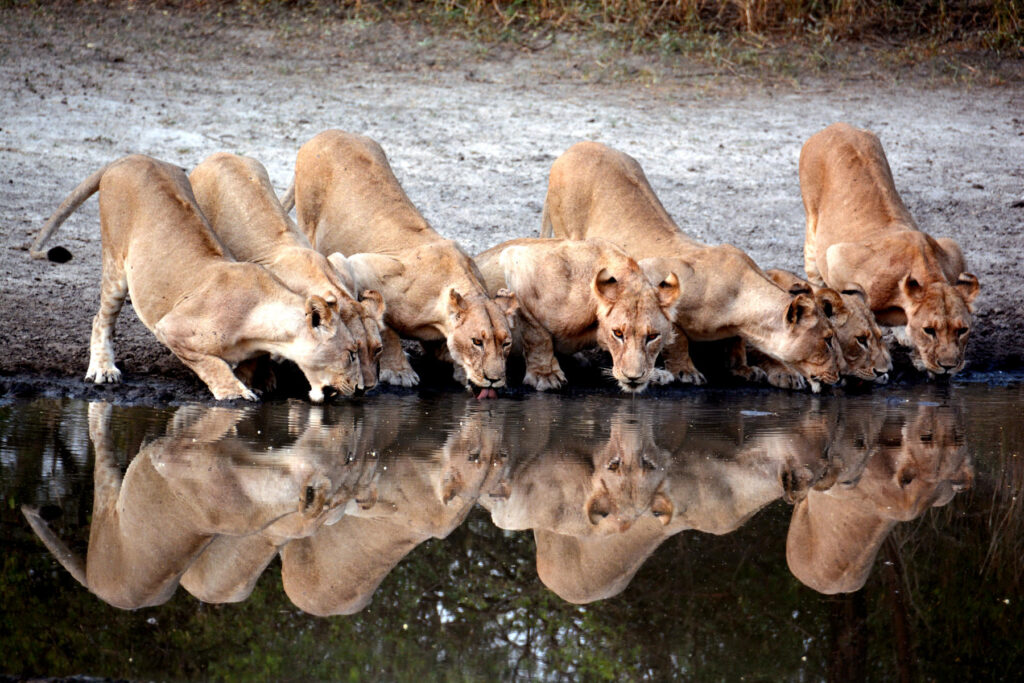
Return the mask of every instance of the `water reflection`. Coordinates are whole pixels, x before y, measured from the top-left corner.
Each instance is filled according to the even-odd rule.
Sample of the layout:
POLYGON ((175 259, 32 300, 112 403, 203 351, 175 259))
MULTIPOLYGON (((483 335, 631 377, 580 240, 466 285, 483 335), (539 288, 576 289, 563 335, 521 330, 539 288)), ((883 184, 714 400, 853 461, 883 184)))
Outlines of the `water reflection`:
POLYGON ((435 400, 387 397, 362 404, 237 408, 186 406, 169 416, 163 435, 142 444, 122 475, 120 461, 126 457, 115 408, 98 402, 88 406, 88 433, 95 454, 93 511, 87 554, 79 558, 34 507, 22 507, 26 518, 46 547, 77 580, 106 602, 124 609, 156 605, 169 599, 179 584, 200 601, 216 603, 245 601, 266 568, 280 555, 283 589, 296 607, 315 615, 351 614, 364 609, 387 574, 424 540, 449 536, 478 504, 500 530, 533 531, 539 580, 564 600, 585 604, 623 592, 646 559, 667 539, 686 530, 719 535, 734 531, 779 498, 794 507, 785 544, 789 570, 804 584, 822 593, 852 592, 864 585, 881 544, 899 522, 910 521, 971 485, 973 476, 961 409, 950 403, 791 397, 754 394, 741 409, 720 407, 703 395, 670 401, 594 397, 571 401, 543 395, 481 404, 457 395, 435 400))

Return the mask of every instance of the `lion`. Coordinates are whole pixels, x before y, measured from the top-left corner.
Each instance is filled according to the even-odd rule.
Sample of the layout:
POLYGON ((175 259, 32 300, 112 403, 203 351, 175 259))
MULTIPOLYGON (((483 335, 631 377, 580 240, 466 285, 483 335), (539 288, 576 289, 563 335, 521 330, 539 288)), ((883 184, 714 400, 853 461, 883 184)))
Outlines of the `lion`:
MULTIPOLYGON (((367 606, 377 588, 390 571, 410 552, 429 538, 445 538, 463 522, 479 498, 493 483, 499 471, 500 430, 496 430, 491 411, 468 406, 461 426, 448 435, 443 444, 432 442, 431 437, 441 431, 420 431, 415 440, 403 442, 413 446, 413 451, 388 459, 379 483, 379 494, 374 504, 366 506, 350 505, 347 513, 334 524, 323 526, 310 536, 289 541, 280 549, 283 587, 290 600, 306 613, 322 616, 356 613, 367 606)), ((388 430, 381 430, 380 437, 385 440, 394 429, 394 422, 388 430)))
POLYGON ((652 422, 639 415, 634 406, 612 406, 613 413, 593 411, 580 415, 577 407, 571 416, 558 415, 559 406, 543 395, 534 395, 525 406, 528 422, 537 425, 523 435, 516 435, 514 456, 506 481, 501 481, 501 495, 480 498, 481 505, 489 510, 495 525, 508 530, 542 529, 566 536, 604 536, 622 534, 643 519, 653 519, 663 526, 672 521, 676 509, 664 493, 670 453, 656 441, 652 422), (573 429, 558 428, 561 420, 572 421, 573 429))
POLYGON ((608 240, 637 260, 652 282, 661 282, 670 273, 677 275, 682 291, 674 310, 675 341, 665 349, 665 369, 681 381, 702 384, 706 381, 689 356, 689 340, 710 341, 739 337, 733 356, 733 372, 750 380, 759 374, 746 364, 746 343, 799 372, 815 385, 821 382, 832 384, 839 380, 837 350, 832 347, 833 330, 810 295, 791 296, 772 282, 747 254, 732 245, 707 246, 685 235, 665 211, 635 158, 596 142, 581 142, 572 146, 552 164, 542 220, 542 235, 580 239, 597 237, 608 240))
POLYGON ((188 175, 196 201, 221 243, 233 257, 261 265, 293 291, 304 296, 317 295, 324 299, 338 315, 359 349, 360 379, 357 390, 369 390, 377 384, 379 357, 382 351, 380 330, 383 325, 384 304, 380 294, 371 290, 360 292, 358 302, 353 295, 356 288, 343 270, 340 274, 325 256, 314 250, 282 208, 263 165, 253 158, 222 152, 209 156, 188 175))
POLYGON ((359 378, 358 349, 323 297, 297 295, 259 265, 232 261, 216 238, 197 205, 184 172, 179 168, 139 154, 112 162, 87 178, 70 194, 42 228, 29 251, 34 258, 46 258, 41 248, 68 216, 90 196, 99 191, 103 260, 100 309, 93 321, 87 377, 97 383, 120 382, 121 371, 114 365, 113 326, 127 295, 143 324, 208 386, 216 399, 257 399, 257 395, 237 378, 232 369, 239 362, 270 352, 296 362, 310 384, 309 399, 317 403, 324 399, 324 387, 331 387, 345 395, 353 394, 359 378))
POLYGON ((401 349, 398 335, 431 343, 443 341, 459 382, 479 388, 479 397, 493 397, 506 382, 505 363, 512 344, 511 325, 517 305, 514 295, 501 291, 489 296, 474 262, 452 241, 444 239, 427 223, 400 186, 380 145, 368 138, 333 129, 320 133, 302 146, 297 155, 294 182, 283 202, 287 209, 294 203, 299 226, 315 249, 324 254, 345 253, 361 285, 380 291, 386 303, 384 345, 381 367, 381 381, 410 386, 419 380, 401 349))
POLYGON ((834 328, 842 362, 841 374, 870 382, 885 383, 892 368, 891 357, 882 332, 867 304, 863 290, 858 287, 839 292, 827 287, 817 287, 791 272, 779 269, 770 269, 765 272, 774 282, 792 295, 809 294, 815 297, 821 309, 829 319, 834 328))
POLYGON ((919 229, 897 193, 890 168, 879 139, 873 133, 838 122, 813 135, 802 147, 799 163, 800 186, 806 214, 805 271, 813 285, 827 285, 840 291, 858 287, 865 293, 868 305, 882 325, 906 328, 896 338, 913 349, 912 360, 916 368, 936 376, 957 374, 965 365, 965 350, 972 324, 973 303, 980 289, 977 277, 967 271, 961 248, 951 238, 934 239, 919 229))
POLYGON ((855 592, 865 585, 880 547, 897 523, 916 519, 931 507, 945 506, 959 492, 972 486, 974 473, 970 455, 963 438, 963 417, 950 406, 922 405, 915 416, 890 415, 881 429, 876 447, 862 452, 862 459, 851 459, 846 466, 856 474, 839 476, 851 483, 821 491, 813 490, 794 507, 786 542, 786 555, 789 568, 801 582, 819 592, 829 594, 855 592))
MULTIPOLYGON (((315 526, 327 513, 332 483, 309 459, 286 452, 255 451, 240 438, 229 436, 247 412, 239 409, 201 407, 194 420, 163 437, 147 443, 131 461, 122 477, 110 429, 111 405, 103 403, 89 404, 89 433, 95 451, 93 508, 87 553, 84 562, 51 530, 35 508, 21 508, 31 527, 63 566, 84 586, 109 604, 125 609, 159 605, 171 598, 185 572, 215 539, 224 535, 245 537, 271 528, 315 526)), ((194 408, 186 405, 177 412, 174 421, 194 408)))
POLYGON ((613 363, 611 373, 623 391, 634 393, 643 391, 652 379, 666 372, 654 367, 662 346, 672 343, 674 332, 670 317, 680 291, 677 277, 669 272, 656 287, 650 283, 636 261, 608 241, 522 238, 502 243, 477 256, 476 261, 490 292, 509 287, 519 303, 517 331, 526 361, 524 383, 542 391, 562 387, 566 379, 554 354, 554 350, 570 353, 595 345, 609 352, 613 363))

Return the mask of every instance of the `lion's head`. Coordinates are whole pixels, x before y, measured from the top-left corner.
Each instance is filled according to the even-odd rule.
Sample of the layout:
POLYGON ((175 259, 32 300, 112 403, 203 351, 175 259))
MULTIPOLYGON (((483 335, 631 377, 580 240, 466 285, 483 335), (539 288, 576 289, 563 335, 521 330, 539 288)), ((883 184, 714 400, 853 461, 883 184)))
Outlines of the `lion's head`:
POLYGON ((379 371, 379 362, 383 349, 381 331, 384 326, 383 318, 385 310, 383 298, 376 290, 364 290, 357 301, 346 296, 340 305, 342 319, 358 348, 360 374, 359 389, 369 390, 377 385, 379 371))
POLYGON ((296 350, 287 357, 294 359, 310 384, 309 399, 317 404, 324 399, 324 388, 329 387, 346 396, 351 396, 362 383, 358 345, 346 326, 337 314, 321 297, 313 295, 307 298, 305 305, 305 325, 294 343, 296 350))
POLYGON ((591 284, 593 293, 598 303, 596 336, 598 344, 611 354, 613 363, 611 373, 624 392, 640 392, 645 389, 655 368, 655 362, 663 347, 673 339, 674 329, 671 322, 672 308, 680 293, 679 281, 674 273, 668 273, 655 287, 647 279, 636 263, 630 260, 622 270, 603 268, 596 274, 591 284))
POLYGON ((892 367, 891 357, 881 330, 868 306, 864 292, 859 289, 846 289, 841 293, 829 288, 818 288, 815 293, 815 298, 833 326, 843 364, 842 374, 868 381, 885 382, 892 367))
POLYGON ((907 321, 906 332, 914 348, 913 363, 920 370, 925 370, 937 375, 951 375, 960 371, 964 367, 966 346, 972 325, 972 304, 979 291, 978 279, 972 274, 962 272, 954 286, 940 280, 924 286, 909 273, 900 281, 899 287, 907 302, 904 306, 907 321))
POLYGON ((770 341, 772 355, 789 359, 785 362, 812 381, 833 384, 838 381, 841 361, 835 330, 813 296, 806 294, 799 294, 791 299, 781 314, 782 322, 772 326, 775 330, 770 341))
POLYGON ((449 330, 447 341, 447 347, 454 363, 465 371, 468 382, 482 390, 503 387, 506 381, 506 361, 512 346, 512 327, 518 303, 514 295, 506 290, 499 291, 493 299, 482 293, 462 294, 451 287, 446 304, 449 330))
POLYGON ((621 533, 627 530, 643 515, 650 514, 663 525, 668 525, 673 518, 674 506, 664 491, 667 469, 671 454, 656 444, 651 431, 636 420, 616 419, 612 425, 610 438, 605 446, 593 456, 594 471, 591 480, 591 492, 586 501, 584 512, 597 535, 621 533))

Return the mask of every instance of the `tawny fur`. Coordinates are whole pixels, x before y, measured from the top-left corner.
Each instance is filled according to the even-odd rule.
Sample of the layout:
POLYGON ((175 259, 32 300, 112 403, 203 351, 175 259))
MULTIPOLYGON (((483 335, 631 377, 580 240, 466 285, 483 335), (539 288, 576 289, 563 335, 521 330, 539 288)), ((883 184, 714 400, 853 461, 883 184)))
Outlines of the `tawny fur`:
POLYGON ((656 286, 650 283, 637 262, 616 246, 604 240, 577 240, 524 238, 505 242, 478 255, 476 259, 489 290, 495 292, 504 287, 510 288, 520 305, 515 331, 526 360, 525 383, 540 390, 560 388, 566 380, 553 351, 570 353, 596 345, 609 352, 613 361, 612 374, 622 390, 629 392, 643 391, 651 380, 665 381, 665 371, 656 368, 655 363, 662 348, 673 341, 672 308, 679 295, 678 278, 669 272, 656 286))
MULTIPOLYGON (((678 275, 682 295, 675 307, 676 340, 666 351, 666 369, 683 381, 701 384, 705 378, 694 366, 688 352, 688 340, 711 341, 735 337, 787 365, 811 380, 832 383, 838 380, 837 352, 831 348, 832 329, 809 295, 793 297, 774 284, 744 252, 731 245, 707 246, 685 235, 668 215, 650 186, 640 165, 630 156, 594 142, 581 142, 572 146, 552 165, 543 216, 542 234, 579 239, 595 237, 608 240, 638 260, 652 282, 660 282, 669 272, 678 275)), ((743 346, 738 346, 733 372, 749 379, 757 374, 747 366, 743 346)))
POLYGON ((841 291, 852 288, 864 291, 869 307, 882 325, 906 326, 906 337, 913 349, 914 366, 937 375, 958 373, 964 366, 964 353, 972 323, 972 303, 980 290, 977 277, 967 271, 963 254, 953 239, 936 239, 920 231, 897 193, 883 148, 875 134, 838 122, 813 135, 802 147, 799 166, 801 190, 806 214, 805 267, 809 281, 841 291))
POLYGON ((138 316, 148 329, 207 384, 216 399, 245 398, 255 401, 256 395, 237 378, 231 369, 240 362, 268 352, 296 362, 310 383, 310 400, 321 401, 325 385, 350 395, 359 366, 353 367, 351 338, 346 334, 339 336, 333 313, 319 296, 302 297, 287 288, 260 265, 234 262, 220 244, 196 204, 189 182, 182 169, 139 154, 115 161, 89 177, 74 190, 43 227, 32 248, 34 257, 66 218, 92 194, 99 192, 103 260, 100 310, 94 319, 87 378, 99 383, 120 381, 120 371, 115 366, 112 340, 114 323, 127 294, 138 316))
POLYGON ((380 291, 387 306, 384 356, 381 361, 381 380, 409 386, 419 381, 399 346, 399 336, 426 341, 445 341, 446 352, 456 367, 456 378, 482 388, 496 388, 505 385, 505 364, 511 340, 510 321, 516 307, 515 298, 502 292, 490 297, 473 262, 455 243, 439 236, 415 208, 397 181, 379 144, 368 138, 331 129, 315 136, 298 151, 294 187, 286 197, 285 207, 293 196, 299 226, 315 249, 324 254, 347 253, 354 273, 363 286, 380 291))
POLYGON ((778 269, 771 269, 765 272, 774 282, 792 295, 809 294, 815 297, 821 310, 826 314, 836 332, 836 342, 840 351, 841 365, 841 374, 867 381, 885 382, 892 367, 891 357, 881 329, 867 305, 863 291, 849 289, 842 293, 827 287, 816 286, 793 273, 778 269))
POLYGON ((228 153, 217 153, 207 158, 192 171, 189 177, 197 203, 220 241, 231 255, 240 260, 256 263, 264 267, 293 291, 304 296, 321 296, 339 316, 344 326, 338 329, 339 335, 349 334, 359 350, 359 368, 358 389, 370 389, 376 385, 382 345, 380 331, 383 326, 384 305, 380 294, 371 290, 356 293, 354 284, 345 271, 339 272, 326 257, 311 248, 308 241, 284 210, 276 196, 265 168, 256 159, 228 153))

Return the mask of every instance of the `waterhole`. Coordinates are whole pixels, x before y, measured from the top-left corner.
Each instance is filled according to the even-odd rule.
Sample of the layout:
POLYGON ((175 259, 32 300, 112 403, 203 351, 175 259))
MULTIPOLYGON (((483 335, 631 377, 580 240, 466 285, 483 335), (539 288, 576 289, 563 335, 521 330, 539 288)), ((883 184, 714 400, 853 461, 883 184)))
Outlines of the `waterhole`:
POLYGON ((1024 383, 987 381, 944 386, 890 387, 862 396, 813 396, 774 391, 699 391, 671 398, 533 396, 478 402, 465 395, 381 396, 321 407, 298 401, 247 407, 133 407, 65 400, 10 401, 0 406, 0 484, 3 548, 0 674, 151 679, 577 679, 819 680, 1013 678, 1021 671, 1024 555, 1024 383))

